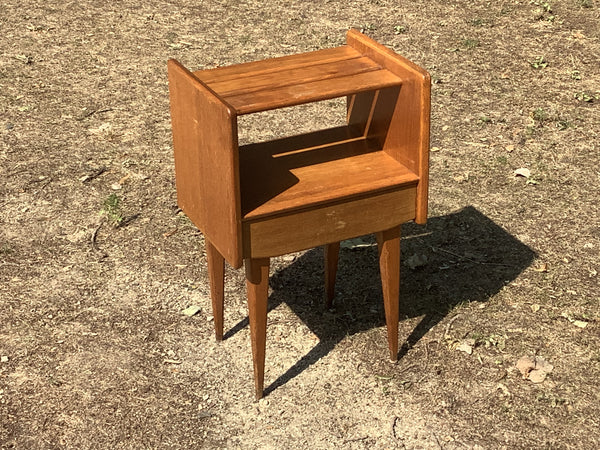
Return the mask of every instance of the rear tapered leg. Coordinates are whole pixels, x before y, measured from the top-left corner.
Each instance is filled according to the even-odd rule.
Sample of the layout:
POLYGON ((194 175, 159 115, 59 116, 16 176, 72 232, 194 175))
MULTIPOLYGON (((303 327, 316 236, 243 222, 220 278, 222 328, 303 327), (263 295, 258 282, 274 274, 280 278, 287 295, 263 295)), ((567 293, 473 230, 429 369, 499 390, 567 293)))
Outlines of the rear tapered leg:
POLYGON ((326 303, 327 308, 331 308, 334 296, 335 296, 335 285, 338 263, 338 258, 340 246, 340 242, 334 242, 336 243, 331 243, 324 246, 324 255, 325 277, 326 303))
POLYGON ((269 258, 263 258, 259 259, 245 259, 246 280, 249 314, 249 318, 253 358, 256 400, 262 398, 264 389, 264 373, 266 341, 266 330, 268 295, 269 267, 269 258))
POLYGON ((391 361, 396 361, 398 357, 398 333, 399 311, 399 293, 400 271, 400 226, 377 233, 376 234, 378 245, 380 270, 381 274, 382 286, 387 329, 388 343, 391 361))
POLYGON ((216 341, 222 341, 224 324, 223 320, 224 312, 224 258, 208 239, 205 239, 205 246, 207 257, 207 262, 209 277, 213 313, 214 319, 216 341))

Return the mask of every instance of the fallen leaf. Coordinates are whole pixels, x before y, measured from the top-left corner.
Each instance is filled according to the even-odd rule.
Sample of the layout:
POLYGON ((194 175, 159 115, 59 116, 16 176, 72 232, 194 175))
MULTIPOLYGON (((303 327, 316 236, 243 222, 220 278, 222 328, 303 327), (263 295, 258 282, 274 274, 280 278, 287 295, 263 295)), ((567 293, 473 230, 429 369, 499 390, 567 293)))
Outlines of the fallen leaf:
POLYGON ((541 306, 538 304, 533 304, 529 306, 534 313, 537 312, 541 309, 541 306))
POLYGON ((129 173, 127 174, 121 178, 118 182, 119 185, 122 185, 130 179, 131 175, 131 173, 129 173))
POLYGON ((524 356, 517 361, 516 366, 520 373, 522 374, 523 378, 535 383, 539 383, 543 382, 548 374, 553 371, 553 366, 542 357, 538 356, 534 357, 524 356))
POLYGON ((516 364, 516 368, 517 368, 524 378, 526 378, 530 371, 534 369, 535 367, 535 363, 534 359, 528 356, 524 356, 519 359, 516 364))
POLYGON ((0 358, 0 362, 3 363, 7 363, 9 361, 9 357, 7 356, 1 356, 0 358))
POLYGON ((545 379, 547 375, 547 373, 543 371, 537 370, 532 370, 528 375, 528 379, 532 382, 538 384, 538 383, 542 383, 545 379))
POLYGON ((18 54, 20 55, 15 55, 14 58, 24 63, 25 64, 32 64, 33 62, 33 57, 29 56, 30 55, 18 54))
POLYGON ((371 247, 377 244, 368 241, 363 237, 359 237, 357 238, 349 239, 341 242, 340 247, 346 249, 355 249, 371 247))
POLYGON ((528 178, 531 176, 531 172, 529 169, 525 168, 519 168, 514 171, 514 175, 523 177, 528 178))
POLYGON ((503 384, 502 383, 498 383, 497 389, 499 389, 502 391, 503 395, 508 397, 512 395, 511 394, 507 387, 503 384))
POLYGON ((405 262, 405 263, 410 269, 414 270, 418 268, 422 267, 426 265, 428 261, 427 256, 422 254, 414 254, 407 258, 405 262))
POLYGON ((461 343, 456 347, 456 350, 464 352, 470 355, 473 353, 473 346, 469 343, 465 341, 461 343))
POLYGON ((200 312, 201 311, 201 307, 196 305, 192 305, 182 311, 183 314, 189 317, 193 316, 200 312))
POLYGON ((539 272, 548 272, 548 264, 546 263, 542 263, 541 265, 533 269, 534 271, 539 272))
POLYGON ((574 319, 568 314, 568 313, 564 312, 560 315, 565 318, 571 323, 576 326, 580 328, 584 328, 588 326, 588 322, 580 320, 574 319))

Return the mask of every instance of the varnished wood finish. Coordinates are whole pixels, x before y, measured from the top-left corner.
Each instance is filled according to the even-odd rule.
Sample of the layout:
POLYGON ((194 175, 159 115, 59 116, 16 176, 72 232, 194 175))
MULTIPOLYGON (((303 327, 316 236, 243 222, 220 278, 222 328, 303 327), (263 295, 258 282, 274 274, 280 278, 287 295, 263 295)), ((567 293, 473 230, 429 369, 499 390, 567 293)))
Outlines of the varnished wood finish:
POLYGON ((246 280, 248 303, 252 351, 253 355, 255 386, 255 393, 257 401, 262 397, 264 389, 264 370, 265 360, 266 338, 267 309, 268 301, 269 258, 263 258, 259 259, 245 259, 246 280))
POLYGON ((367 91, 351 95, 347 97, 347 121, 350 128, 358 133, 363 137, 367 137, 372 119, 374 106, 380 91, 375 91, 367 91))
POLYGON ((386 229, 413 219, 415 215, 416 186, 407 186, 400 189, 360 198, 355 198, 349 201, 327 205, 321 207, 295 211, 289 214, 253 220, 244 221, 243 227, 244 255, 254 257, 277 256, 296 251, 317 247, 336 240, 344 240, 386 229))
POLYGON ((339 97, 358 92, 403 84, 402 79, 352 48, 342 46, 322 53, 323 58, 319 58, 314 52, 256 62, 235 66, 195 72, 197 76, 234 108, 239 115, 339 97))
POLYGON ((324 261, 325 281, 326 305, 329 309, 332 307, 334 296, 335 298, 335 287, 338 264, 338 260, 340 247, 340 241, 324 245, 324 261))
POLYGON ((365 138, 324 147, 274 155, 271 150, 285 148, 285 144, 257 145, 242 149, 240 156, 242 163, 242 209, 245 221, 301 209, 316 207, 334 201, 338 201, 417 184, 419 179, 416 175, 383 151, 376 151, 365 138))
MULTIPOLYGON (((378 109, 379 114, 375 114, 371 119, 374 123, 373 133, 378 134, 385 130, 383 149, 414 173, 418 174, 420 179, 417 191, 417 204, 415 222, 425 224, 427 215, 428 177, 430 110, 430 97, 431 83, 430 76, 426 71, 410 61, 355 30, 350 30, 347 34, 347 44, 402 79, 403 81, 393 104, 389 102, 378 109)), ((388 94, 394 90, 387 90, 388 94)))
POLYGON ((426 71, 355 30, 347 32, 347 46, 194 72, 189 71, 176 61, 169 61, 169 79, 178 204, 205 235, 217 340, 223 337, 223 259, 236 268, 245 263, 257 399, 263 394, 269 261, 269 257, 325 245, 325 280, 328 303, 333 299, 339 247, 339 241, 371 233, 377 234, 390 355, 395 360, 398 350, 398 313, 400 243, 400 225, 408 220, 425 223, 427 212, 430 80, 426 71), (245 114, 339 97, 347 97, 347 125, 269 142, 238 146, 237 116, 245 114))
POLYGON ((170 60, 168 65, 174 152, 178 203, 181 208, 233 267, 239 268, 242 264, 241 225, 237 131, 237 118, 231 108, 176 61, 170 60))
POLYGON ((400 225, 391 229, 376 233, 378 245, 380 270, 381 276, 387 332, 389 350, 391 360, 396 361, 398 357, 398 333, 399 311, 399 292, 400 270, 400 225))
POLYGON ((222 342, 224 324, 223 320, 224 312, 224 258, 215 247, 211 244, 209 240, 205 239, 205 247, 207 258, 207 264, 211 294, 211 298, 213 314, 216 340, 222 342))
POLYGON ((295 69, 318 64, 329 63, 346 60, 362 56, 359 52, 348 46, 331 48, 267 59, 214 68, 205 70, 199 70, 193 73, 200 78, 206 83, 213 83, 219 81, 223 81, 252 76, 263 75, 268 73, 281 75, 281 68, 295 69))

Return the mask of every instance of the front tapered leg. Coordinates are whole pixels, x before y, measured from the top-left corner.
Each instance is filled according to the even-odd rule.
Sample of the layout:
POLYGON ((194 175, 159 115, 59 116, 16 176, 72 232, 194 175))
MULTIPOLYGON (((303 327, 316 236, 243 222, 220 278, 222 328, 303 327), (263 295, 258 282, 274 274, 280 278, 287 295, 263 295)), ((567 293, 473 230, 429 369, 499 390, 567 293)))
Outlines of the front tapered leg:
POLYGON ((259 259, 245 259, 246 279, 250 326, 254 371, 256 400, 262 398, 264 387, 264 374, 266 339, 266 330, 268 295, 269 267, 269 258, 263 258, 259 259))
POLYGON ((223 338, 224 292, 224 258, 208 239, 205 238, 205 246, 207 257, 207 262, 211 295, 216 340, 221 342, 223 338))
POLYGON ((399 311, 399 293, 400 271, 400 226, 376 234, 378 244, 380 268, 386 321, 389 351, 391 360, 396 361, 398 357, 398 333, 399 311))
POLYGON ((335 294, 335 284, 337 272, 339 251, 340 247, 340 242, 334 242, 324 246, 324 255, 325 277, 326 303, 327 308, 331 308, 335 294))

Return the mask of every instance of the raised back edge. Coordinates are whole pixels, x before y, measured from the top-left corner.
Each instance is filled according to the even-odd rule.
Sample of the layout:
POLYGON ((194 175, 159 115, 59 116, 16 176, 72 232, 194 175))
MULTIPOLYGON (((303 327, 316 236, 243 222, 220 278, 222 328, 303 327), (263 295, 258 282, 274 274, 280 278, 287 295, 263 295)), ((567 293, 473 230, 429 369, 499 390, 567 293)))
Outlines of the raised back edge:
MULTIPOLYGON (((405 58, 354 29, 350 29, 347 33, 347 44, 364 55, 369 57, 386 69, 404 79, 398 95, 391 119, 382 115, 380 121, 385 122, 387 129, 383 149, 418 175, 420 179, 417 189, 416 222, 422 224, 426 222, 427 214, 430 119, 431 103, 431 78, 427 71, 405 58)), ((369 119, 377 123, 377 116, 369 119)), ((372 129, 379 129, 375 123, 372 129)))

